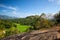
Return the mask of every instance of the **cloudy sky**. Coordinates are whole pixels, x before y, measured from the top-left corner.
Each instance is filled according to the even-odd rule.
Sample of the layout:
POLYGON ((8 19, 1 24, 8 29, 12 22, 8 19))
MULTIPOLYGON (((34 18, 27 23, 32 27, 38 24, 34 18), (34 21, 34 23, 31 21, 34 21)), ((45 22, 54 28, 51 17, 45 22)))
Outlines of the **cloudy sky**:
POLYGON ((0 14, 3 15, 13 16, 18 17, 25 17, 31 15, 39 15, 44 12, 44 13, 53 15, 55 13, 59 11, 60 11, 60 0, 0 0, 0 14))

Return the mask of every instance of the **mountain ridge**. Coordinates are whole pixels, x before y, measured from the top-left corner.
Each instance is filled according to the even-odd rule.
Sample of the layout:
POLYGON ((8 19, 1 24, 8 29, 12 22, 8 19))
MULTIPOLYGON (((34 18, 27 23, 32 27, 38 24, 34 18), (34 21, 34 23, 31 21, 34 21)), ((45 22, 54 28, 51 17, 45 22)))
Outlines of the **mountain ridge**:
POLYGON ((12 19, 17 17, 13 17, 5 15, 0 15, 0 19, 12 19))

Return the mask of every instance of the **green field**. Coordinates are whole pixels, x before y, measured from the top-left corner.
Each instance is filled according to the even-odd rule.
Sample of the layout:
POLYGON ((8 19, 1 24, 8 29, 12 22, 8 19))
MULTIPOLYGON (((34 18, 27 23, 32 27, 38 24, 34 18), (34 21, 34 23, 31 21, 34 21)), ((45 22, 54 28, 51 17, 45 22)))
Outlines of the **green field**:
POLYGON ((0 30, 0 38, 5 37, 5 35, 11 35, 11 32, 14 32, 14 30, 18 30, 19 31, 19 33, 30 31, 28 30, 31 26, 27 26, 27 25, 20 25, 20 24, 16 24, 18 26, 15 28, 15 27, 12 27, 10 29, 0 30), (4 32, 7 32, 6 34, 4 32), (3 32, 3 31, 5 31, 3 32))
POLYGON ((29 29, 30 26, 24 25, 17 24, 17 28, 20 32, 24 32, 29 29))

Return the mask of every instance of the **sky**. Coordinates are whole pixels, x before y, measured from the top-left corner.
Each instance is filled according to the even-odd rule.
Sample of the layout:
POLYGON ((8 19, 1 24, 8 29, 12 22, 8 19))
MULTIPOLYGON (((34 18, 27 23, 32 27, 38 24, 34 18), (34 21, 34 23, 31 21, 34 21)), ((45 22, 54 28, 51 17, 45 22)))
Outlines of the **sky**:
POLYGON ((39 14, 44 13, 48 15, 50 15, 48 14, 52 15, 58 12, 59 10, 60 12, 60 0, 0 0, 0 14, 2 15, 6 15, 10 16, 14 17, 12 16, 19 17, 24 17, 32 15, 41 15, 39 14))

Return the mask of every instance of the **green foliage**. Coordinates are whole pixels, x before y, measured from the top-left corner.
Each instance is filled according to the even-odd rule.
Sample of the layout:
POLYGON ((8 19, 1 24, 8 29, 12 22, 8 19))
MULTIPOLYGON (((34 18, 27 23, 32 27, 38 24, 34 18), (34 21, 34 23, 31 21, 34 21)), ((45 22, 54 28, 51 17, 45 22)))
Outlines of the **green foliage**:
POLYGON ((0 29, 8 29, 12 27, 16 27, 16 25, 12 22, 5 20, 0 20, 0 29))
POLYGON ((37 15, 33 16, 29 16, 25 18, 23 18, 13 19, 12 21, 19 24, 24 25, 32 26, 32 27, 28 29, 34 29, 32 30, 37 29, 46 28, 50 28, 53 24, 53 22, 46 18, 46 17, 45 13, 43 13, 39 16, 37 15))
POLYGON ((1 38, 5 37, 5 33, 4 32, 5 30, 1 30, 0 28, 0 38, 1 38))
POLYGON ((39 18, 37 18, 37 20, 35 22, 34 28, 35 30, 38 29, 36 30, 44 28, 48 28, 52 27, 52 22, 51 21, 47 19, 45 14, 41 14, 39 18))
POLYGON ((22 33, 23 32, 27 32, 29 30, 30 26, 25 25, 21 25, 13 22, 9 20, 1 20, 0 18, 0 38, 8 36, 15 34, 22 33))
POLYGON ((29 16, 25 18, 8 19, 8 20, 2 20, 0 19, 0 30, 2 30, 0 34, 0 37, 5 37, 10 35, 17 34, 17 33, 27 32, 31 30, 39 30, 39 29, 49 28, 53 26, 55 21, 56 22, 59 23, 60 21, 59 18, 60 18, 60 11, 59 14, 57 14, 57 16, 55 15, 54 17, 56 18, 54 20, 51 20, 46 18, 46 15, 43 13, 39 16, 38 15, 35 15, 35 16, 29 16), (3 32, 3 30, 6 30, 3 32), (56 21, 55 20, 56 19, 56 21), (54 22, 53 21, 54 21, 54 22), (5 33, 4 33, 5 32, 5 33))
POLYGON ((0 18, 0 38, 3 37, 11 35, 17 33, 16 30, 16 24, 7 20, 1 20, 0 18), (13 32, 13 30, 14 30, 14 31, 13 32))
POLYGON ((41 18, 37 20, 34 27, 36 29, 46 28, 50 28, 52 26, 50 21, 46 19, 41 18))
POLYGON ((56 24, 59 24, 60 22, 60 10, 58 13, 54 15, 54 19, 56 22, 56 24))
POLYGON ((13 23, 17 23, 23 25, 33 25, 35 21, 39 16, 37 15, 33 16, 29 16, 25 18, 20 18, 12 19, 9 21, 15 22, 13 23))
POLYGON ((20 33, 25 32, 27 32, 31 26, 23 25, 17 24, 17 28, 20 33))
POLYGON ((5 37, 8 36, 19 33, 17 29, 17 28, 12 27, 12 28, 6 30, 5 37))

